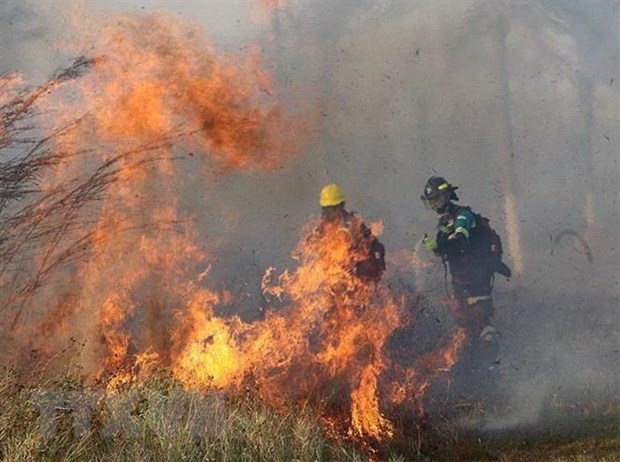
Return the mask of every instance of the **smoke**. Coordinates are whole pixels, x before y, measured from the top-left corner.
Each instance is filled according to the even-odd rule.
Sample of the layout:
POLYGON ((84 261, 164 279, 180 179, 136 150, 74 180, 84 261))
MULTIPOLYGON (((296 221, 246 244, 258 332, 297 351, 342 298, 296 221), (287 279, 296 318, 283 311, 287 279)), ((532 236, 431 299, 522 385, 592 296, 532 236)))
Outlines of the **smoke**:
POLYGON ((0 11, 3 23, 0 35, 3 44, 2 57, 2 63, 0 69, 3 73, 19 71, 27 74, 33 79, 45 78, 49 73, 50 59, 52 55, 48 41, 52 29, 46 19, 37 15, 28 3, 13 1, 7 1, 0 4, 0 11))
MULTIPOLYGON (((567 406, 572 400, 594 408, 618 395, 617 341, 618 267, 617 226, 618 218, 618 123, 619 5, 600 1, 594 10, 585 2, 502 3, 498 2, 378 2, 311 5, 299 1, 277 16, 279 35, 274 57, 281 81, 308 86, 305 94, 321 103, 321 123, 316 138, 292 173, 275 179, 288 205, 297 199, 300 211, 292 216, 287 209, 287 223, 310 212, 320 183, 337 181, 347 190, 349 207, 385 224, 383 239, 389 256, 402 249, 412 249, 425 232, 432 232, 436 218, 417 200, 428 175, 439 174, 460 186, 461 201, 487 217, 503 238, 509 264, 514 267, 522 261, 522 273, 508 282, 498 277, 495 285, 496 323, 503 336, 501 388, 510 410, 494 421, 494 427, 533 424, 559 400, 567 406), (508 216, 506 196, 515 195, 515 216, 508 216), (555 239, 568 229, 582 237, 555 239), (509 233, 519 238, 519 246, 510 246, 509 233), (582 243, 585 239, 592 254, 592 264, 582 243), (288 176, 297 179, 292 189, 288 176)), ((438 263, 434 269, 418 268, 416 284, 437 300, 443 295, 443 270, 438 263)), ((432 308, 429 316, 443 315, 432 308)))
MULTIPOLYGON (((238 3, 223 12, 176 2, 145 2, 147 10, 163 8, 201 22, 217 43, 230 51, 246 43, 249 36, 261 39, 266 62, 289 106, 307 115, 317 126, 301 157, 276 166, 274 171, 205 176, 202 190, 182 192, 188 208, 196 212, 197 239, 213 248, 213 285, 231 290, 235 303, 225 308, 252 318, 260 307, 260 278, 268 266, 284 269, 293 265, 290 254, 308 217, 318 212, 317 195, 323 183, 335 181, 346 190, 348 207, 373 220, 382 219, 388 256, 414 247, 425 232, 432 232, 436 217, 417 200, 428 175, 441 174, 460 187, 461 201, 489 218, 507 244, 509 232, 516 234, 519 246, 507 246, 509 263, 522 261, 523 271, 511 281, 496 280, 496 325, 502 334, 501 387, 512 410, 489 423, 491 429, 538 423, 553 397, 591 403, 618 395, 617 308, 620 297, 618 282, 618 154, 620 146, 618 77, 619 4, 612 2, 573 2, 511 3, 484 1, 365 2, 288 2, 263 21, 253 22, 246 14, 250 4, 238 3), (578 242, 554 239, 567 228, 580 234, 592 250, 593 263, 588 262, 578 242), (516 197, 515 215, 507 215, 506 197, 516 197)), ((24 69, 39 78, 63 60, 61 31, 70 12, 34 2, 29 6, 5 1, 6 15, 15 22, 2 30, 4 67, 24 69)), ((415 273, 425 281, 410 281, 432 299, 443 297, 443 269, 439 266, 415 273)), ((186 168, 191 185, 201 174, 186 168)), ((430 304, 443 321, 449 318, 437 305, 430 304)), ((113 15, 117 6, 112 2, 104 15, 113 15)))

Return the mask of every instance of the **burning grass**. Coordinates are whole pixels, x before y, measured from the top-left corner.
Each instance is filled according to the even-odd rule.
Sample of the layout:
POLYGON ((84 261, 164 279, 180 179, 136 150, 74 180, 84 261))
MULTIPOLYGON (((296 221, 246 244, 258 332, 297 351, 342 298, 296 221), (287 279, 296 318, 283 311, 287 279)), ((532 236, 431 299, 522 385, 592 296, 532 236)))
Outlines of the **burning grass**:
MULTIPOLYGON (((1 178, 0 293, 3 303, 2 360, 19 368, 5 372, 0 381, 3 412, 0 418, 0 449, 3 460, 128 460, 210 459, 219 460, 330 460, 389 459, 391 452, 418 458, 436 454, 456 441, 449 426, 424 426, 426 393, 437 382, 449 382, 450 372, 468 338, 460 328, 448 333, 436 348, 419 354, 407 343, 397 355, 389 345, 394 334, 411 326, 418 303, 393 292, 388 285, 359 278, 353 269, 365 259, 369 245, 360 234, 359 224, 321 228, 312 220, 293 254, 296 263, 276 277, 272 269, 264 276, 261 317, 248 322, 239 314, 218 315, 232 296, 212 283, 209 270, 215 262, 194 221, 193 197, 207 179, 260 169, 271 171, 296 153, 302 136, 292 141, 268 76, 260 67, 256 50, 240 61, 218 55, 199 29, 160 15, 121 18, 101 34, 101 57, 79 59, 38 88, 27 88, 16 77, 0 80, 0 120, 1 178), (73 114, 50 123, 45 114, 73 114), (191 158, 193 165, 183 169, 177 162, 191 158)), ((418 264, 409 257, 402 264, 418 264)))
POLYGON ((323 419, 336 419, 337 434, 361 441, 366 438, 376 441, 393 436, 393 424, 383 415, 387 403, 406 404, 421 399, 435 375, 449 371, 463 339, 459 332, 445 349, 425 356, 422 369, 412 362, 396 365, 385 346, 394 332, 408 323, 406 300, 395 296, 386 286, 358 278, 352 270, 366 258, 370 244, 357 217, 351 228, 332 226, 317 234, 314 221, 294 253, 296 268, 282 273, 272 285, 266 276, 264 294, 277 298, 260 319, 248 323, 238 315, 223 317, 216 314, 228 295, 213 289, 209 281, 210 253, 192 222, 188 203, 201 183, 185 185, 184 170, 175 164, 189 149, 196 149, 198 168, 208 177, 259 169, 270 170, 294 154, 277 101, 273 100, 268 75, 259 68, 255 52, 239 62, 216 54, 200 30, 162 15, 121 17, 102 34, 98 59, 80 58, 41 87, 29 88, 14 79, 5 80, 1 113, 3 146, 9 158, 4 170, 18 173, 4 177, 7 204, 2 245, 4 316, 10 321, 2 323, 5 362, 19 365, 22 373, 29 373, 35 357, 47 362, 50 377, 66 371, 57 355, 70 338, 79 354, 80 378, 111 391, 140 380, 150 381, 149 371, 156 367, 166 371, 189 392, 218 389, 236 397, 245 388, 276 412, 309 404, 323 419), (43 141, 33 142, 26 135, 44 132, 43 141), (23 154, 23 144, 35 146, 23 154), (385 374, 400 367, 402 374, 385 374), (59 115, 53 122, 44 115, 59 115))
MULTIPOLYGON (((385 372, 395 367, 385 347, 392 334, 407 322, 405 298, 396 298, 386 286, 361 279, 352 271, 368 254, 370 236, 361 233, 361 219, 350 229, 332 225, 319 234, 314 221, 294 253, 296 269, 282 273, 272 285, 266 275, 264 293, 277 299, 278 308, 266 305, 263 318, 247 323, 238 316, 218 317, 217 308, 226 301, 226 294, 209 288, 210 255, 190 221, 182 219, 181 195, 174 178, 179 174, 170 163, 173 149, 182 150, 187 142, 199 142, 204 150, 204 169, 214 161, 224 170, 272 166, 262 155, 270 144, 265 139, 273 112, 255 109, 246 84, 223 71, 215 58, 194 71, 205 74, 201 96, 206 98, 205 107, 196 108, 197 99, 190 94, 196 82, 183 80, 184 71, 170 71, 172 65, 192 68, 194 43, 166 22, 153 22, 168 37, 186 45, 178 62, 160 54, 161 35, 135 37, 134 22, 121 22, 120 32, 127 40, 113 41, 114 59, 96 59, 95 82, 107 89, 105 102, 96 97, 86 102, 93 114, 52 135, 43 153, 58 157, 59 168, 41 165, 30 202, 16 202, 16 215, 38 241, 15 225, 5 239, 13 256, 29 262, 23 280, 6 284, 7 308, 13 317, 7 330, 8 357, 24 365, 32 362, 31 353, 50 360, 69 338, 84 346, 80 358, 84 378, 112 389, 134 379, 134 370, 144 375, 147 361, 167 370, 189 390, 219 389, 234 393, 247 386, 273 409, 282 409, 286 403, 311 403, 318 409, 328 400, 350 437, 380 439, 392 436, 392 424, 383 415, 384 402, 420 400, 435 374, 450 370, 463 339, 459 332, 445 349, 424 359, 425 367, 415 372, 413 363, 401 365, 404 379, 392 376, 386 384, 385 372), (153 78, 154 92, 119 83, 136 77, 127 60, 138 61, 153 78), (235 135, 225 136, 212 123, 208 128, 200 121, 206 112, 211 119, 222 117, 235 135), (176 120, 204 129, 157 134, 173 128, 176 120), (133 108, 135 91, 139 91, 139 110, 133 108), (20 248, 19 242, 27 242, 31 254, 20 248), (177 88, 169 95, 171 75, 177 88), (49 275, 58 278, 55 285, 46 282, 49 275), (399 398, 391 398, 394 386, 399 389, 399 398), (180 96, 190 90, 189 99, 180 96)), ((77 87, 85 93, 92 81, 77 87)))
MULTIPOLYGON (((25 192, 12 197, 4 243, 6 277, 2 294, 6 299, 3 343, 5 363, 18 364, 20 377, 34 369, 39 376, 56 377, 67 369, 57 351, 79 352, 80 379, 69 395, 93 402, 92 390, 105 390, 113 396, 121 396, 158 378, 157 369, 174 378, 174 387, 182 385, 187 396, 218 391, 235 398, 249 394, 274 416, 263 420, 284 421, 294 429, 294 410, 311 409, 314 416, 333 438, 353 442, 374 454, 381 441, 393 437, 395 425, 384 415, 387 407, 419 404, 434 378, 451 370, 464 337, 458 330, 442 349, 404 362, 395 361, 386 345, 394 332, 410 322, 406 297, 396 297, 387 286, 359 278, 352 270, 367 257, 370 237, 361 232, 361 218, 350 229, 339 226, 326 227, 320 234, 314 220, 293 253, 297 266, 279 275, 276 282, 264 277, 265 296, 273 297, 273 306, 264 306, 264 317, 247 323, 238 315, 219 317, 217 308, 226 302, 226 293, 209 288, 210 255, 183 209, 183 190, 175 179, 182 173, 174 167, 175 154, 196 145, 201 151, 201 168, 224 176, 235 170, 270 169, 283 152, 271 136, 279 111, 265 109, 260 89, 265 81, 262 74, 247 81, 244 72, 217 58, 194 34, 185 35, 179 26, 159 17, 121 20, 105 45, 115 53, 95 60, 80 59, 41 88, 18 90, 3 108, 7 148, 18 148, 20 142, 10 129, 19 126, 11 108, 24 107, 22 119, 36 121, 28 105, 13 104, 41 97, 88 68, 94 74, 69 90, 85 109, 83 118, 63 123, 44 139, 35 171, 14 180, 25 192), (159 33, 137 34, 148 25, 159 33), (103 96, 92 87, 105 88, 103 96), (10 265, 18 260, 21 271, 10 265), (37 358, 47 365, 41 370, 37 358)), ((67 99, 46 96, 44 108, 66 109, 67 99)), ((50 458, 55 457, 74 440, 49 444, 50 458)), ((73 412, 61 404, 42 417, 56 422, 56 410, 73 412)), ((32 154, 11 159, 27 168, 32 154)), ((88 437, 71 450, 80 451, 96 437, 88 437)), ((59 389, 66 390, 70 383, 63 381, 59 389)), ((7 451, 13 451, 10 437, 7 451)))

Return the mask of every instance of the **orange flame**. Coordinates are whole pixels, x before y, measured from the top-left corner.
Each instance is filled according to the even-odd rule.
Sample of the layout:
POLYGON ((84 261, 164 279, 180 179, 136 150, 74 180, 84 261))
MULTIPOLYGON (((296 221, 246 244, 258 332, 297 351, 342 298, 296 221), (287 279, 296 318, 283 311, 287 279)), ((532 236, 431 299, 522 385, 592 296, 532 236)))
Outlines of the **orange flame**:
MULTIPOLYGON (((81 82, 78 93, 67 101, 55 101, 65 113, 87 115, 59 140, 59 151, 86 153, 83 157, 68 158, 44 183, 50 191, 65 178, 91 172, 100 165, 115 160, 114 181, 101 202, 89 208, 83 229, 66 230, 72 239, 87 236, 94 257, 71 268, 70 307, 58 308, 63 340, 68 333, 91 340, 83 357, 89 377, 107 379, 111 391, 128 383, 141 374, 148 374, 154 362, 166 368, 188 388, 216 387, 232 391, 251 384, 263 399, 276 406, 288 401, 329 401, 346 410, 350 436, 391 437, 394 428, 384 414, 381 381, 386 369, 393 367, 385 347, 394 331, 406 323, 405 300, 395 298, 386 286, 357 277, 355 267, 367 257, 370 243, 357 216, 349 226, 310 224, 309 231, 293 253, 298 268, 280 273, 275 282, 271 268, 262 280, 265 295, 277 297, 282 307, 268 306, 262 319, 247 323, 237 316, 218 317, 216 308, 228 296, 206 287, 210 262, 183 199, 184 188, 200 189, 201 183, 186 185, 172 157, 194 150, 202 173, 275 168, 299 148, 300 137, 289 137, 291 127, 283 122, 282 110, 273 98, 271 84, 254 52, 242 63, 216 55, 199 28, 159 15, 143 17, 123 16, 102 31, 102 54, 92 74, 81 82)), ((421 396, 435 373, 450 369, 465 335, 457 332, 445 348, 420 360, 420 365, 407 369, 400 387, 402 399, 421 396)), ((54 329, 48 316, 43 318, 46 331, 54 329)), ((402 259, 411 265, 419 263, 409 254, 402 259)), ((376 225, 372 230, 379 234, 383 225, 376 225)))
MULTIPOLYGON (((105 168, 110 182, 100 202, 91 202, 82 214, 81 226, 64 230, 63 243, 80 242, 92 252, 92 258, 69 265, 59 287, 47 289, 33 305, 44 307, 31 316, 39 321, 18 326, 19 336, 29 338, 28 331, 45 330, 41 347, 59 346, 69 335, 86 341, 85 372, 94 377, 122 367, 141 352, 154 349, 166 365, 183 349, 187 338, 180 336, 170 340, 169 331, 188 331, 188 322, 216 301, 201 293, 196 276, 210 264, 193 223, 189 200, 214 171, 269 169, 279 166, 299 150, 305 127, 296 126, 293 138, 293 120, 285 117, 266 72, 261 69, 260 53, 253 47, 243 60, 216 54, 200 27, 162 14, 147 16, 123 15, 98 30, 93 52, 100 55, 90 73, 45 100, 45 113, 54 115, 53 127, 69 127, 54 139, 63 158, 41 181, 43 192, 55 191, 105 168), (182 169, 172 160, 189 151, 194 152, 192 170, 203 175, 193 184, 181 177, 182 169)), ((11 92, 17 81, 13 78, 0 81, 0 100, 11 92)), ((36 255, 31 262, 35 268, 42 265, 44 259, 36 255)))
POLYGON ((268 271, 263 281, 266 292, 279 296, 288 305, 279 310, 269 310, 263 320, 247 325, 235 317, 225 320, 215 317, 207 310, 198 311, 192 321, 194 335, 176 362, 175 377, 192 386, 238 387, 250 373, 263 397, 272 402, 279 402, 283 397, 305 399, 328 384, 347 390, 350 395, 352 432, 379 437, 391 434, 391 426, 380 413, 377 380, 383 368, 383 348, 391 333, 401 324, 400 307, 385 288, 364 281, 353 274, 354 265, 365 258, 369 242, 360 242, 361 219, 350 229, 328 225, 322 233, 314 231, 301 242, 295 253, 300 265, 293 273, 283 272, 276 287, 268 287, 272 270, 268 271))

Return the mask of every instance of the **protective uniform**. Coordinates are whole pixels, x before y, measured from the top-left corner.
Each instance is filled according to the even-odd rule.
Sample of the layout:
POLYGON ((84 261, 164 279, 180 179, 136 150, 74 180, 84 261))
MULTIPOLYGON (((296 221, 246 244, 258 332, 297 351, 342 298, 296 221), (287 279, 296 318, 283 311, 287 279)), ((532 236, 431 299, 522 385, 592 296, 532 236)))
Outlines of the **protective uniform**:
POLYGON ((433 176, 427 182, 422 199, 440 215, 435 238, 424 238, 424 244, 443 260, 449 267, 454 297, 457 303, 455 321, 470 332, 470 338, 473 342, 496 340, 497 331, 491 326, 491 320, 494 310, 492 299, 492 285, 495 268, 477 252, 477 223, 476 216, 469 207, 454 204, 451 200, 459 200, 455 192, 457 188, 448 183, 444 178, 433 176))
POLYGON ((458 303, 456 314, 456 319, 459 325, 467 328, 474 335, 479 336, 483 329, 490 324, 494 310, 491 296, 492 290, 493 271, 484 263, 477 261, 472 250, 472 242, 476 226, 475 218, 469 207, 461 207, 450 202, 444 214, 440 217, 437 229, 437 248, 433 251, 447 261, 449 267, 454 296, 458 303))
POLYGON ((433 176, 427 182, 421 199, 440 216, 435 237, 424 237, 423 244, 441 258, 449 268, 454 298, 456 302, 454 309, 456 323, 467 331, 467 340, 459 360, 453 370, 457 388, 471 396, 482 392, 486 397, 499 377, 499 334, 490 322, 494 311, 492 292, 494 272, 510 277, 510 269, 501 261, 502 253, 501 239, 489 224, 489 220, 475 213, 468 207, 451 202, 459 200, 455 192, 457 188, 441 177, 433 176))

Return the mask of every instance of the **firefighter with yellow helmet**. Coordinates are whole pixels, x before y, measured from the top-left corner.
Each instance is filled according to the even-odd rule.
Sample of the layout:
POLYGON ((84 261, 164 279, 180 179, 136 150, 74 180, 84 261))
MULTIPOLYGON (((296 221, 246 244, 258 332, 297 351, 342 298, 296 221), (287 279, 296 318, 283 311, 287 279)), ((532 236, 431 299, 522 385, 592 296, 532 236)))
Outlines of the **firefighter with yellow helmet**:
POLYGON ((321 222, 316 232, 323 234, 327 226, 336 226, 351 233, 356 244, 367 250, 367 258, 357 262, 354 269, 356 275, 365 280, 372 281, 379 281, 385 269, 385 249, 382 243, 373 235, 371 231, 354 212, 348 212, 345 208, 346 197, 342 189, 336 184, 331 183, 324 186, 320 193, 319 201, 322 211, 321 222))

